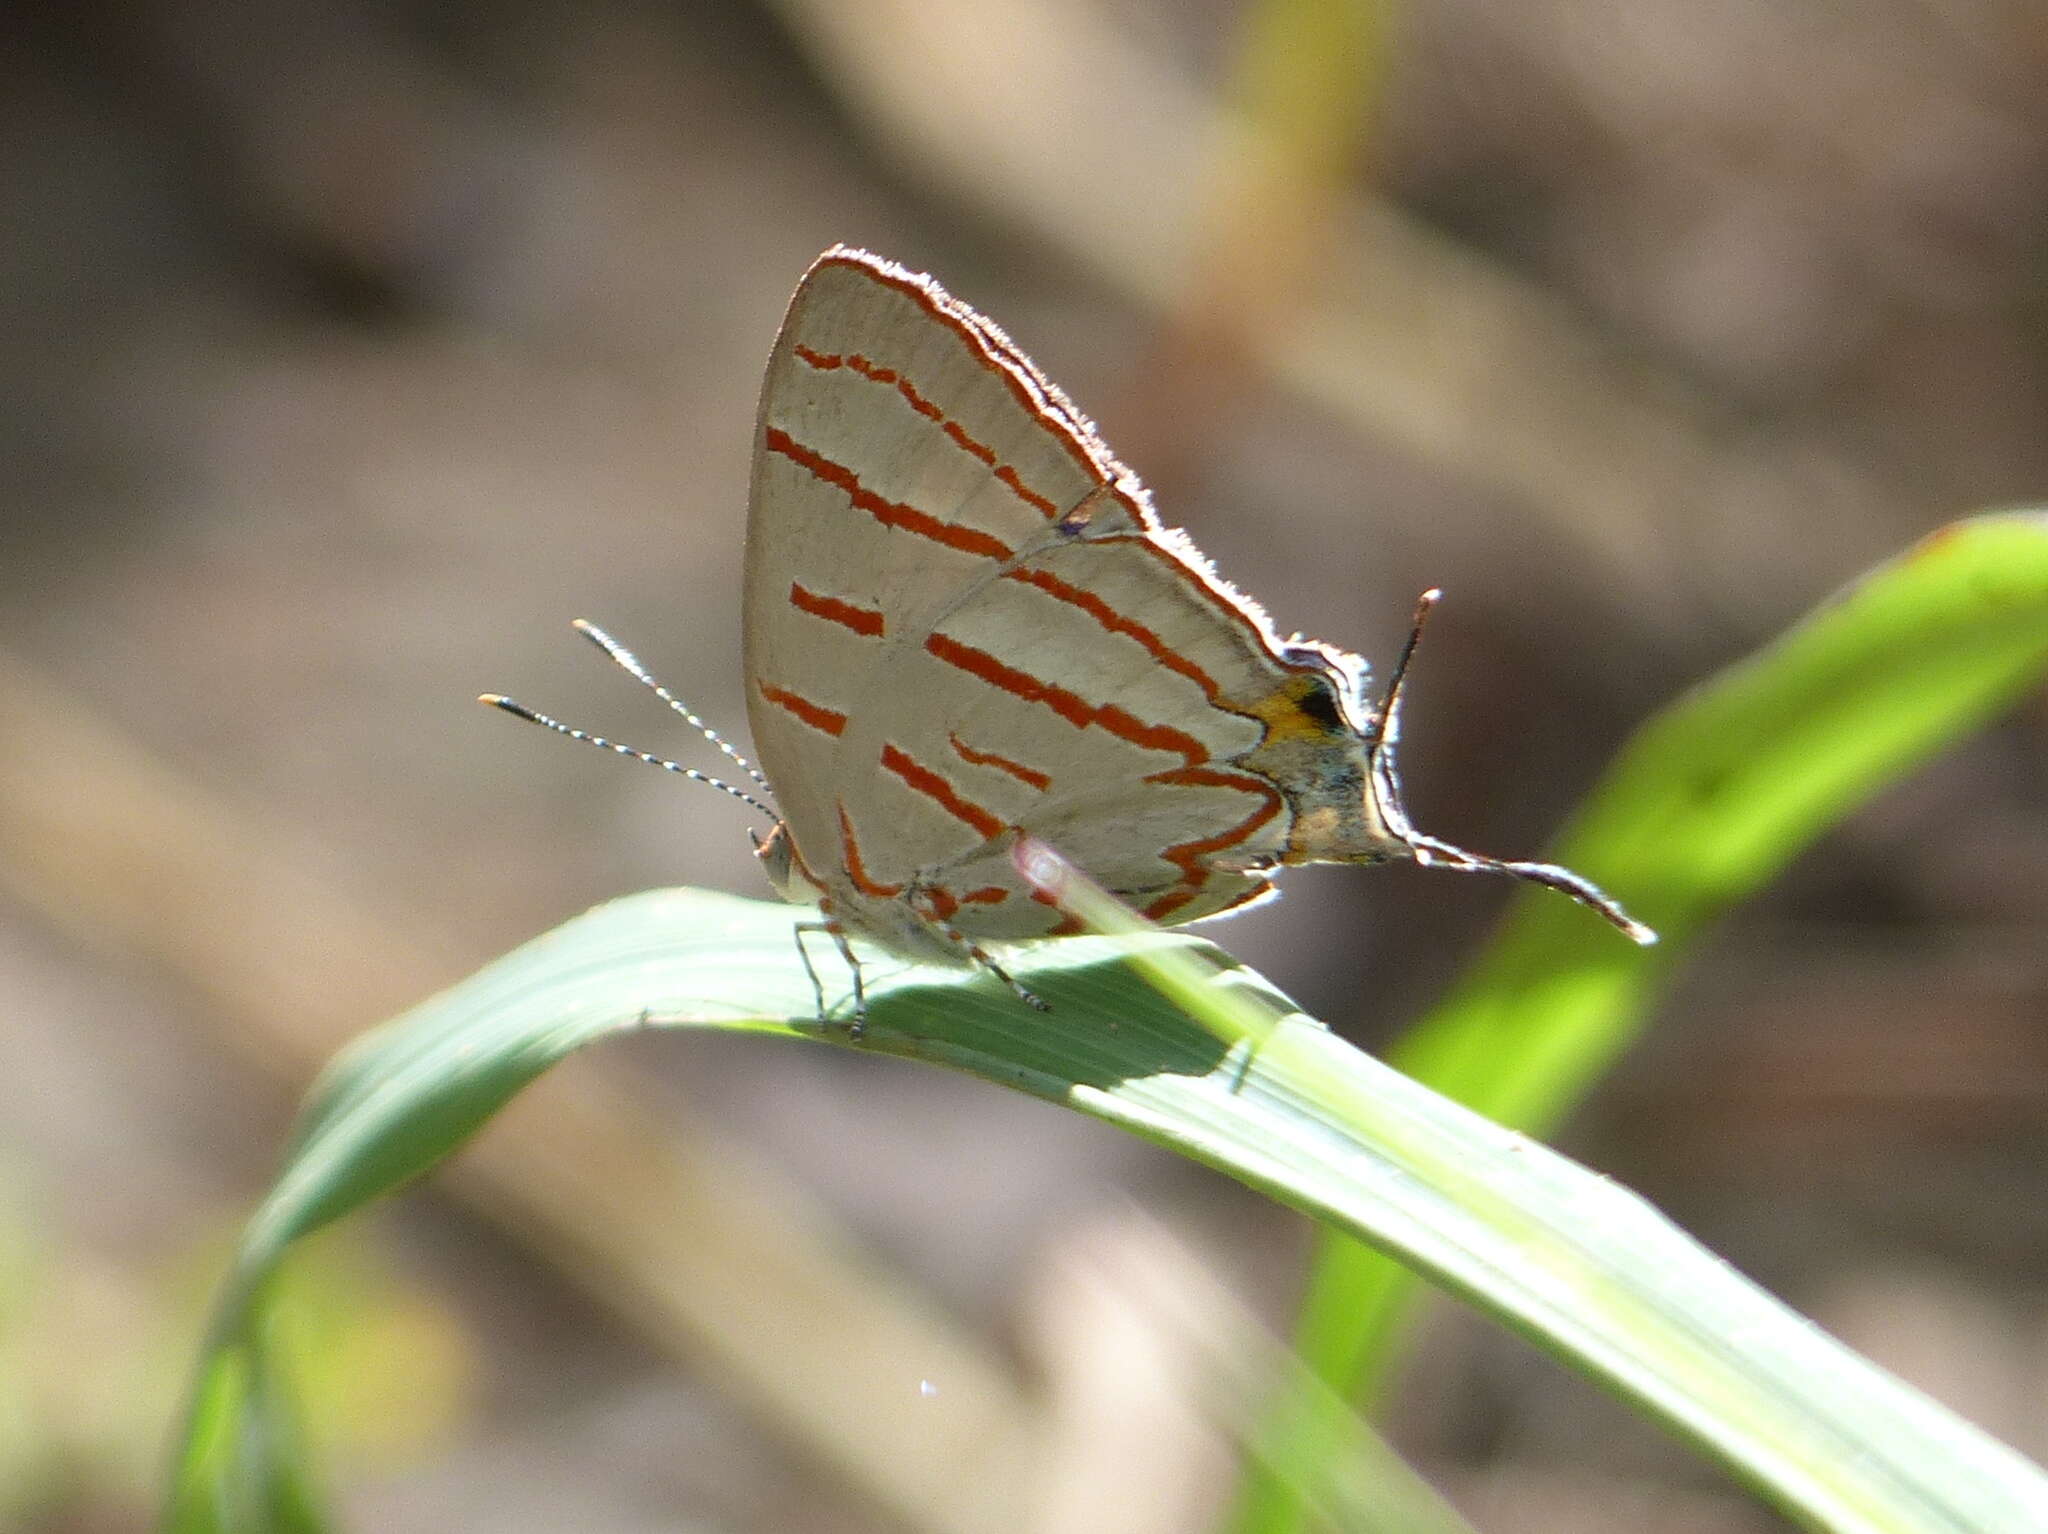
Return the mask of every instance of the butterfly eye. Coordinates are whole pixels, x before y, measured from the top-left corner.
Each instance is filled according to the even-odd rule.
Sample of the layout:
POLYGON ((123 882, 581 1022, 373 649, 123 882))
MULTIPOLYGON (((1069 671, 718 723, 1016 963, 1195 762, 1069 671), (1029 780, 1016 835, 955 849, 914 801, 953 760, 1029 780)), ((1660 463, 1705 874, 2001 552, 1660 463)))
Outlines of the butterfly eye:
POLYGON ((1333 733, 1349 728, 1335 693, 1326 683, 1318 683, 1305 687, 1297 703, 1302 714, 1324 729, 1333 733))

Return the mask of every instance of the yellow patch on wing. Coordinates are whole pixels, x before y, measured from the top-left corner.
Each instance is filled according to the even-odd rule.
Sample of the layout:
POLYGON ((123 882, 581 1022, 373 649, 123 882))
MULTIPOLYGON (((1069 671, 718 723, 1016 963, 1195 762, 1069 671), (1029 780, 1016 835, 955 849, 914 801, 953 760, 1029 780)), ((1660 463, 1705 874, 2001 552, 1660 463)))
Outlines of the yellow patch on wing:
POLYGON ((1263 745, 1268 747, 1285 742, 1339 740, 1349 739, 1353 732, 1331 712, 1327 681, 1308 675, 1293 676, 1270 694, 1242 705, 1242 711, 1260 720, 1267 730, 1263 745), (1304 706, 1312 698, 1314 706, 1304 706))

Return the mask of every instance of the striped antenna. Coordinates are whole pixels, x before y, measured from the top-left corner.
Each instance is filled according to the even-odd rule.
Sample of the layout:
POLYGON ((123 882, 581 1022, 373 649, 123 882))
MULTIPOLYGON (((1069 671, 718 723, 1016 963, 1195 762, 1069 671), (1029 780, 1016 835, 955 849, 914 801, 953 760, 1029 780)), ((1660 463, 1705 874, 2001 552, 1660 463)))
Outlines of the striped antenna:
POLYGON ((758 810, 772 819, 779 819, 774 809, 747 792, 718 778, 678 763, 573 727, 500 694, 479 694, 479 702, 584 743, 590 744, 646 763, 722 791, 758 810))
MULTIPOLYGON (((663 757, 575 728, 501 694, 480 694, 479 702, 563 735, 645 763, 720 790, 779 822, 777 810, 756 796, 721 779, 663 757)), ((764 792, 773 792, 762 773, 655 678, 632 653, 594 625, 580 618, 572 625, 630 675, 651 690, 753 779, 764 792)))
POLYGON ((573 627, 601 649, 613 662, 650 690, 738 766, 761 788, 772 792, 765 776, 716 731, 656 679, 634 654, 594 624, 583 618, 572 621, 573 627))

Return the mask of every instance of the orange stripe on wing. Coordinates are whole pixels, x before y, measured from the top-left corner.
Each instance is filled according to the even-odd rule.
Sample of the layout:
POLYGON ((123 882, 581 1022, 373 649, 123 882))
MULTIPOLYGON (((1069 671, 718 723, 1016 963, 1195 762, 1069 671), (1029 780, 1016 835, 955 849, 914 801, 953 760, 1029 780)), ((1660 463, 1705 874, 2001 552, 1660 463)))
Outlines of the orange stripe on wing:
POLYGON ((797 344, 792 351, 800 359, 818 370, 848 369, 876 383, 894 388, 912 408, 938 425, 955 444, 986 465, 1022 499, 1050 520, 1059 518, 1060 510, 1050 499, 1028 488, 1013 467, 999 463, 993 450, 966 431, 897 371, 880 365, 859 354, 829 354, 797 344))
POLYGON ((1208 601, 1210 608, 1239 630, 1257 647, 1265 649, 1272 660, 1290 673, 1316 673, 1326 668, 1310 660, 1292 661, 1274 651, 1269 618, 1253 599, 1229 587, 1209 568, 1200 553, 1182 537, 1177 546, 1170 546, 1150 530, 1140 534, 1112 533, 1092 541, 1100 544, 1132 547, 1166 567, 1175 580, 1192 583, 1208 601))
POLYGON ((980 887, 957 895, 943 886, 928 886, 919 891, 929 908, 929 914, 941 922, 950 922, 965 904, 997 904, 1008 898, 1009 892, 1001 887, 993 886, 980 887))
POLYGON ((793 347, 793 354, 814 368, 823 371, 845 368, 879 384, 894 388, 914 410, 941 426, 959 447, 992 468, 997 464, 993 450, 969 434, 898 372, 880 365, 862 355, 825 353, 799 344, 793 347))
POLYGON ((1216 682, 1204 669, 1168 646, 1156 632, 1123 615, 1098 595, 1070 583, 1042 569, 1023 567, 1004 572, 1005 578, 1027 584, 1090 615, 1104 630, 1131 638, 1141 645, 1158 663, 1195 683, 1211 703, 1217 702, 1221 692, 1216 682))
POLYGON ((861 858, 856 837, 849 817, 842 802, 836 808, 841 832, 842 856, 850 881, 859 892, 870 897, 887 899, 899 896, 906 887, 901 884, 884 884, 873 879, 868 873, 861 858))
POLYGON ((1042 792, 1050 789, 1053 780, 1048 774, 993 752, 978 750, 965 744, 957 735, 949 732, 948 739, 955 752, 964 760, 972 764, 995 768, 1042 792))
MULTIPOLYGON (((1043 935, 1048 937, 1078 935, 1087 930, 1076 916, 1062 912, 1060 921, 1043 935)), ((1057 900, 1046 892, 1034 889, 1029 894, 1030 901, 1057 909, 1057 900)))
POLYGON ((763 682, 758 685, 761 696, 766 700, 784 709, 809 726, 834 737, 842 735, 849 722, 845 714, 824 707, 785 689, 763 682))
POLYGON ((921 280, 907 272, 843 252, 829 259, 859 269, 870 279, 902 293, 966 342, 982 366, 1006 386, 1020 406, 1042 422, 1077 464, 1107 482, 1114 482, 1121 467, 1067 398, 995 324, 964 303, 946 294, 927 278, 921 280))
POLYGON ((829 595, 814 593, 794 581, 788 594, 792 605, 807 613, 842 625, 861 635, 875 637, 885 634, 885 617, 879 610, 863 608, 829 595))
POLYGON ((894 773, 912 789, 931 798, 949 813, 975 830, 985 838, 992 838, 1005 829, 1005 823, 989 810, 964 798, 939 774, 917 762, 893 744, 884 743, 880 759, 881 765, 894 773))
POLYGON ((1169 726, 1148 724, 1114 704, 1093 705, 1069 690, 1009 666, 991 654, 941 633, 931 634, 924 647, 932 656, 1022 700, 1043 704, 1079 729, 1094 725, 1139 747, 1181 754, 1187 767, 1193 768, 1210 759, 1208 749, 1195 737, 1169 726))
MULTIPOLYGON (((1280 813, 1285 801, 1276 787, 1258 777, 1193 766, 1149 775, 1143 781, 1179 785, 1224 787, 1261 796, 1261 804, 1239 824, 1223 832, 1170 846, 1161 851, 1160 856, 1182 870, 1182 885, 1150 902, 1142 913, 1151 920, 1164 922, 1198 895, 1216 871, 1201 860, 1240 844, 1280 813)), ((1251 900, 1258 892, 1255 888, 1243 897, 1251 900)))
POLYGON ((1062 514, 1060 508, 1048 498, 1033 491, 1025 485, 1017 471, 1007 463, 994 466, 994 476, 1005 484, 1019 497, 1038 510, 1049 520, 1058 520, 1062 514))
POLYGON ((887 500, 862 485, 854 471, 799 443, 779 427, 767 426, 763 434, 763 447, 787 458, 822 481, 845 491, 852 505, 885 526, 898 528, 966 553, 1002 561, 1013 557, 1013 551, 997 538, 977 528, 945 522, 917 508, 887 500))

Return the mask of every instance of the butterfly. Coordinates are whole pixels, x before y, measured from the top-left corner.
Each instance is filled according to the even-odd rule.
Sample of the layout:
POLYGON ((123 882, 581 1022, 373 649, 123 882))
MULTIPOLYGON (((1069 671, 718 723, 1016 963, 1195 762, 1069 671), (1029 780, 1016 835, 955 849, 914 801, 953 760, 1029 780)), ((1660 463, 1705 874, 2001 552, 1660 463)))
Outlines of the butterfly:
MULTIPOLYGON (((1654 936, 1587 880, 1554 865, 1486 858, 1417 831, 1405 812, 1395 763, 1402 687, 1431 591, 1385 691, 1375 698, 1363 659, 1317 640, 1280 637, 1261 607, 1221 579, 1185 535, 1161 525, 1146 490, 1069 400, 996 325, 925 276, 863 251, 836 245, 817 259, 796 288, 766 368, 754 448, 742 603, 746 704, 761 773, 781 809, 756 852, 782 897, 815 907, 852 970, 855 1025, 866 1013, 854 937, 911 960, 984 966, 1033 1003, 984 945, 1067 935, 1078 928, 1016 865, 1019 838, 1042 841, 1151 920, 1173 926, 1235 911, 1275 895, 1274 874, 1285 865, 1405 860, 1538 882, 1582 902, 1640 943, 1654 936)), ((746 763, 609 638, 585 623, 582 630, 751 771, 746 763)), ((570 734, 596 740, 494 694, 484 701, 570 734)))

